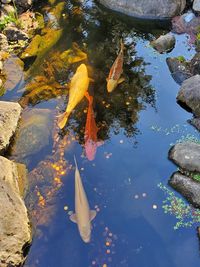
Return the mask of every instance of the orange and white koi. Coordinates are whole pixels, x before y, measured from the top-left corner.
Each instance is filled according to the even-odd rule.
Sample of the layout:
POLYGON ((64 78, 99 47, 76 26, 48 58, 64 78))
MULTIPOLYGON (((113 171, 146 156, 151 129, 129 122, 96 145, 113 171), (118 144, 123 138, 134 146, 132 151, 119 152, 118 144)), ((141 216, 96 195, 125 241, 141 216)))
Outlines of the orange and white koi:
POLYGON ((123 72, 123 66, 124 52, 123 54, 124 49, 124 45, 121 39, 121 48, 119 53, 115 61, 112 66, 107 79, 107 89, 109 93, 113 91, 117 86, 118 84, 123 82, 124 80, 124 78, 121 78, 121 76, 123 72))
POLYGON ((84 144, 86 156, 90 161, 94 160, 96 153, 97 148, 104 143, 102 141, 98 141, 97 134, 99 129, 96 124, 95 119, 93 107, 93 97, 88 94, 88 92, 87 91, 85 95, 89 102, 88 110, 87 115, 85 130, 85 134, 84 138, 85 140, 85 144, 84 144))
POLYGON ((82 100, 85 94, 88 89, 90 80, 88 76, 88 72, 87 68, 85 64, 81 64, 77 69, 75 74, 74 75, 71 80, 69 94, 69 99, 67 107, 65 112, 59 116, 58 121, 58 125, 60 129, 63 129, 65 126, 67 122, 69 116, 78 103, 82 100))

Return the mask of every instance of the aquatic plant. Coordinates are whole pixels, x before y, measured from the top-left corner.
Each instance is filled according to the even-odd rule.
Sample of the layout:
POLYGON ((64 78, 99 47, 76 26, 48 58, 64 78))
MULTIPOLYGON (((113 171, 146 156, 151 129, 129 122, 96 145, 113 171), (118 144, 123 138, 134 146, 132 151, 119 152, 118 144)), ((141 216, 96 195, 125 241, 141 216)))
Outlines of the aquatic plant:
POLYGON ((200 222, 200 210, 192 207, 192 206, 188 204, 181 198, 176 196, 174 192, 169 189, 164 185, 161 183, 159 183, 158 186, 167 196, 165 200, 163 201, 163 205, 162 207, 164 211, 164 213, 167 213, 171 215, 174 215, 178 221, 177 222, 174 227, 174 231, 182 227, 190 227, 194 224, 200 222))
POLYGON ((192 177, 193 179, 199 182, 200 182, 200 173, 196 174, 193 174, 192 177))
POLYGON ((177 58, 181 63, 182 61, 182 63, 186 61, 187 60, 183 57, 185 56, 178 56, 177 58))
POLYGON ((5 27, 10 23, 12 23, 10 22, 16 23, 16 19, 14 13, 12 12, 0 19, 0 29, 1 31, 4 30, 5 27))

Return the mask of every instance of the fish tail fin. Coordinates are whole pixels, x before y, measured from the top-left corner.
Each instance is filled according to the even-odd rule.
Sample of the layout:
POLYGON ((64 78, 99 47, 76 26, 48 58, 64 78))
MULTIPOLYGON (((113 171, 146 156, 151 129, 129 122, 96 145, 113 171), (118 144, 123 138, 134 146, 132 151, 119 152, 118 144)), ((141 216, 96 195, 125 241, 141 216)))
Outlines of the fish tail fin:
POLYGON ((86 91, 85 96, 89 102, 89 105, 92 105, 93 103, 93 96, 89 95, 88 91, 87 93, 86 91))
POLYGON ((66 124, 70 113, 66 112, 64 112, 64 113, 58 116, 58 126, 61 130, 62 129, 64 128, 66 124))

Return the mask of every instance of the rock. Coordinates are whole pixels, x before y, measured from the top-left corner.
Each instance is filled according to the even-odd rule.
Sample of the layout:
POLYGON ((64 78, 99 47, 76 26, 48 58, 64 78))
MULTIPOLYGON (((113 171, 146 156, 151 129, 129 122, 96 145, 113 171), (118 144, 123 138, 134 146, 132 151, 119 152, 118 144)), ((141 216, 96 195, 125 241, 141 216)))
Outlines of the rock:
POLYGON ((196 39, 196 34, 198 33, 199 29, 200 17, 195 16, 191 11, 180 16, 177 16, 172 19, 172 31, 179 34, 183 33, 187 33, 190 37, 190 43, 195 43, 196 39))
POLYGON ((2 153, 8 146, 12 137, 16 130, 21 113, 22 109, 20 105, 17 103, 10 102, 6 102, 0 101, 0 153, 2 153))
POLYGON ((193 75, 200 74, 200 53, 196 53, 194 57, 192 59, 190 63, 191 72, 193 75))
POLYGON ((177 98, 177 102, 184 108, 193 113, 196 117, 200 117, 200 75, 196 75, 184 81, 178 94, 177 98))
POLYGON ((21 13, 29 9, 32 5, 33 1, 31 0, 18 0, 15 2, 18 12, 19 12, 21 13))
POLYGON ((186 142, 182 143, 179 143, 172 147, 169 152, 169 159, 170 159, 177 165, 184 170, 192 172, 200 172, 200 144, 192 142, 186 142))
POLYGON ((5 90, 9 90, 9 91, 14 89, 18 86, 20 82, 23 82, 24 78, 23 67, 24 69, 24 64, 19 58, 15 56, 11 56, 6 60, 4 61, 3 70, 3 74, 5 75, 6 81, 4 84, 4 86, 5 90))
POLYGON ((4 30, 4 32, 6 35, 9 41, 21 41, 19 40, 25 41, 29 39, 28 35, 26 33, 19 29, 13 26, 7 26, 4 30))
POLYGON ((2 12, 6 14, 4 15, 8 15, 13 14, 15 13, 15 9, 12 5, 8 4, 4 4, 6 5, 2 5, 2 12))
POLYGON ((184 9, 186 5, 186 0, 150 0, 152 1, 146 0, 139 0, 141 1, 135 0, 99 0, 100 3, 113 10, 118 11, 125 14, 136 17, 149 18, 170 18, 180 14, 184 9))
POLYGON ((153 47, 154 48, 160 53, 169 52, 174 48, 176 40, 174 36, 175 35, 173 35, 169 33, 165 35, 162 35, 157 39, 151 42, 151 44, 153 47))
POLYGON ((4 4, 8 4, 11 3, 12 0, 2 0, 0 1, 4 4))
POLYGON ((26 208, 22 199, 20 193, 18 182, 19 177, 18 172, 17 164, 5 158, 0 157, 0 227, 0 267, 17 266, 21 266, 25 260, 27 249, 30 245, 31 241, 31 236, 30 223, 28 217, 26 208))
POLYGON ((30 109, 25 112, 22 117, 18 132, 16 134, 13 147, 11 149, 11 155, 16 159, 21 162, 29 156, 39 152, 42 149, 49 144, 51 133, 52 124, 51 115, 51 111, 47 109, 30 109))
POLYGON ((8 49, 8 42, 7 38, 4 34, 0 33, 0 50, 7 51, 8 49))
POLYGON ((172 176, 169 181, 170 186, 172 187, 187 199, 189 203, 191 203, 194 207, 199 208, 200 208, 200 183, 184 175, 179 172, 175 172, 172 176))
POLYGON ((190 68, 190 64, 187 63, 184 58, 167 58, 166 61, 169 69, 173 78, 178 84, 182 84, 184 80, 185 80, 191 77, 192 76, 190 68))
POLYGON ((199 12, 200 12, 200 0, 194 0, 193 5, 193 7, 192 7, 194 11, 199 12))
POLYGON ((189 119, 189 123, 195 127, 196 129, 200 131, 200 118, 194 118, 190 120, 189 119))

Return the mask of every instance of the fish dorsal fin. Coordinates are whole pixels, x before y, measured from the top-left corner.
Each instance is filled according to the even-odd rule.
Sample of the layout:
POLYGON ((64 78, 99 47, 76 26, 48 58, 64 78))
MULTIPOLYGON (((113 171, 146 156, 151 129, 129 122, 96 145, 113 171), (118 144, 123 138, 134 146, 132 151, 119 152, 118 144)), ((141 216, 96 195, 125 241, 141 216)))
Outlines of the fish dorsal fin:
POLYGON ((91 221, 95 218, 97 213, 96 212, 95 210, 90 210, 90 221, 91 221))
POLYGON ((75 212, 74 214, 71 214, 70 216, 70 220, 75 223, 77 223, 77 220, 75 212))

